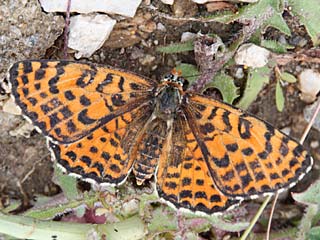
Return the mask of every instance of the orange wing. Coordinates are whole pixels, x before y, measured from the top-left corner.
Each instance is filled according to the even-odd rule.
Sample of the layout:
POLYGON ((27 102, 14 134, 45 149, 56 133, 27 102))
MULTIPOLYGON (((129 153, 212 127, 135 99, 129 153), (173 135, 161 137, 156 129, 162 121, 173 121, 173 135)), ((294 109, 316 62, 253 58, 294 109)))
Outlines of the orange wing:
POLYGON ((139 134, 145 123, 152 113, 152 106, 145 104, 140 107, 130 112, 125 113, 119 117, 113 119, 103 126, 97 129, 87 136, 77 141, 67 145, 63 144, 48 143, 54 159, 69 173, 75 174, 77 177, 81 177, 88 181, 93 180, 101 184, 106 183, 119 185, 125 181, 132 168, 136 155, 131 153, 131 146, 135 143, 135 139, 139 134))
POLYGON ((226 104, 197 95, 189 96, 189 103, 184 109, 190 127, 197 140, 198 148, 196 151, 201 151, 201 157, 199 160, 202 168, 209 168, 209 174, 212 178, 217 188, 225 195, 232 198, 243 199, 253 198, 258 196, 276 192, 292 186, 306 174, 311 169, 313 161, 310 155, 303 148, 300 144, 274 128, 267 123, 226 104))
POLYGON ((167 137, 162 149, 162 153, 160 157, 157 175, 157 189, 159 196, 176 207, 195 211, 204 212, 209 214, 225 210, 231 206, 239 203, 239 201, 229 199, 218 191, 215 186, 214 182, 210 175, 208 167, 200 160, 202 154, 194 136, 183 116, 182 116, 174 121, 173 126, 167 137))
POLYGON ((48 60, 30 61, 29 60, 16 63, 11 67, 8 79, 12 89, 12 93, 18 106, 22 109, 23 114, 31 120, 35 126, 39 128, 44 135, 57 142, 65 144, 77 141, 83 137, 89 135, 93 130, 98 128, 115 118, 138 107, 149 97, 154 86, 154 83, 132 74, 119 71, 111 68, 99 67, 89 63, 78 63, 67 61, 52 61, 48 60))

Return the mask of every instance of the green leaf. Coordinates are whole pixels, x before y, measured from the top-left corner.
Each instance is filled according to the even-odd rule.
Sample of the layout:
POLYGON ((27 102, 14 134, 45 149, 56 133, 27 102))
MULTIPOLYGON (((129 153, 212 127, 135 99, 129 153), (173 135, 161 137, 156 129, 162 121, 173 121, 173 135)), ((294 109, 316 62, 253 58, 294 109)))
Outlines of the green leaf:
POLYGON ((244 110, 248 108, 252 102, 256 99, 259 93, 262 89, 264 85, 265 84, 269 83, 270 69, 266 66, 263 67, 254 69, 250 69, 246 85, 243 96, 237 105, 239 108, 244 109, 244 110))
POLYGON ((308 239, 311 240, 319 240, 320 238, 320 227, 319 226, 311 228, 308 234, 308 239))
MULTIPOLYGON (((189 212, 188 214, 186 211, 183 215, 184 220, 179 220, 182 221, 185 228, 192 232, 203 232, 209 230, 213 226, 226 231, 233 232, 238 232, 243 230, 248 227, 249 223, 247 222, 232 222, 225 220, 220 216, 214 215, 200 216, 194 213, 189 212)), ((176 211, 166 206, 162 207, 158 207, 152 211, 152 218, 150 218, 148 226, 148 231, 154 234, 164 232, 176 232, 182 229, 177 224, 179 218, 176 213, 176 211)))
POLYGON ((299 193, 292 193, 292 198, 293 196, 294 200, 306 205, 311 204, 315 204, 320 206, 320 201, 319 203, 320 195, 320 180, 316 180, 305 192, 299 193))
POLYGON ((0 232, 20 239, 33 239, 35 240, 52 239, 54 235, 56 239, 71 240, 75 239, 79 240, 96 239, 101 239, 103 236, 111 240, 125 240, 129 239, 133 240, 144 239, 146 234, 145 226, 139 216, 134 216, 120 222, 104 224, 88 224, 67 222, 49 221, 45 221, 23 216, 5 215, 0 212, 0 232))
POLYGON ((286 44, 281 44, 280 42, 272 40, 262 40, 261 42, 261 46, 266 48, 274 52, 279 53, 283 53, 287 52, 287 49, 291 49, 294 48, 290 45, 286 44))
POLYGON ((287 24, 283 18, 282 15, 283 9, 282 9, 279 11, 266 21, 266 23, 265 27, 272 27, 279 30, 280 31, 288 36, 292 35, 291 34, 291 32, 287 24))
POLYGON ((70 200, 79 198, 79 195, 77 187, 77 182, 76 178, 72 177, 69 175, 64 174, 60 168, 59 169, 55 163, 54 168, 54 182, 60 186, 62 190, 66 197, 70 200))
POLYGON ((295 83, 297 80, 295 76, 286 72, 282 72, 280 75, 281 80, 285 81, 289 83, 295 83))
POLYGON ((179 53, 188 51, 192 51, 194 47, 194 41, 192 40, 193 41, 189 41, 178 43, 174 43, 169 45, 163 46, 161 46, 157 47, 156 51, 169 54, 172 53, 179 53))
POLYGON ((240 20, 244 20, 258 18, 261 16, 265 15, 265 13, 271 7, 274 12, 272 16, 263 24, 264 28, 271 27, 275 28, 287 35, 290 36, 291 32, 287 24, 282 16, 284 9, 283 5, 282 0, 260 0, 255 3, 249 4, 241 8, 238 13, 232 14, 233 13, 217 15, 210 17, 210 18, 223 23, 229 23, 240 20))
POLYGON ((297 234, 297 239, 306 239, 306 237, 310 231, 311 227, 312 221, 319 211, 320 201, 319 203, 320 195, 320 181, 319 179, 311 185, 305 192, 299 193, 292 193, 292 198, 293 196, 294 200, 308 206, 302 219, 299 226, 299 231, 297 234))
POLYGON ((281 86, 280 81, 277 81, 276 88, 276 102, 277 110, 280 112, 282 112, 284 108, 284 104, 285 100, 283 93, 282 87, 281 86))
POLYGON ((240 8, 239 12, 238 12, 234 14, 224 14, 220 16, 216 16, 214 19, 221 22, 225 23, 229 23, 238 20, 244 20, 251 19, 264 15, 264 14, 269 7, 272 7, 276 12, 280 12, 279 7, 279 0, 259 0, 259 1, 255 3, 249 4, 241 8, 240 8))
POLYGON ((182 76, 188 80, 190 84, 189 85, 193 83, 193 82, 197 80, 200 74, 196 66, 195 66, 191 64, 181 63, 182 64, 178 65, 175 67, 177 71, 181 71, 182 72, 182 76))
POLYGON ((238 90, 239 90, 238 87, 235 86, 233 78, 229 76, 224 73, 219 73, 221 74, 216 75, 213 81, 209 83, 206 87, 207 88, 212 87, 218 89, 222 95, 223 99, 223 101, 227 103, 232 104, 234 100, 238 97, 239 97, 238 90))
POLYGON ((79 207, 80 206, 86 207, 85 206, 85 205, 90 206, 99 201, 97 193, 96 195, 85 196, 85 198, 83 199, 75 200, 71 200, 66 202, 60 199, 59 198, 60 202, 58 200, 54 202, 52 201, 52 197, 48 197, 46 203, 44 198, 42 200, 43 203, 36 204, 38 205, 33 208, 32 208, 23 214, 25 216, 43 220, 47 219, 51 219, 56 216, 58 215, 79 207))
POLYGON ((311 38, 314 45, 317 46, 320 44, 320 30, 319 17, 320 7, 319 0, 288 0, 288 3, 291 8, 291 12, 296 16, 298 17, 301 23, 305 26, 308 33, 311 38))

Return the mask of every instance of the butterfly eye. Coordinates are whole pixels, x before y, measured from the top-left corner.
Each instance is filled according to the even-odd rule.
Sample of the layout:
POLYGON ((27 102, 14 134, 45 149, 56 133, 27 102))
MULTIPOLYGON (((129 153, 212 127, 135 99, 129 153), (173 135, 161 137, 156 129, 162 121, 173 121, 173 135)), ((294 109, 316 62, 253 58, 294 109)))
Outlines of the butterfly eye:
POLYGON ((182 77, 178 77, 176 81, 178 81, 176 82, 182 86, 184 85, 185 81, 186 80, 182 77))
POLYGON ((174 75, 171 73, 169 73, 165 75, 161 81, 161 82, 168 81, 172 81, 174 79, 174 75))

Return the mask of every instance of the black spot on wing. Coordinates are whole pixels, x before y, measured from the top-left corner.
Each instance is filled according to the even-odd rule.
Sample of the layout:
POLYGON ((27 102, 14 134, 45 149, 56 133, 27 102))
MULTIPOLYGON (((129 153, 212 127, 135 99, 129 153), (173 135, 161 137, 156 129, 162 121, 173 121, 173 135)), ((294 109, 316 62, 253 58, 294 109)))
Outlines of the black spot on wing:
POLYGON ((231 126, 229 118, 230 112, 228 111, 224 111, 223 115, 222 116, 223 123, 225 124, 225 128, 224 131, 229 132, 232 130, 232 124, 231 126))
POLYGON ((110 154, 108 152, 104 152, 104 150, 101 155, 102 158, 107 161, 111 158, 110 154))
POLYGON ((23 66, 23 70, 24 74, 27 74, 33 72, 32 63, 29 61, 24 61, 22 62, 23 66))
POLYGON ((192 198, 193 194, 192 196, 192 191, 188 190, 182 190, 179 195, 181 199, 182 198, 192 198))
POLYGON ((212 108, 210 115, 208 116, 208 120, 211 120, 216 116, 217 108, 212 108))
POLYGON ((24 96, 27 97, 29 94, 29 89, 25 87, 23 87, 22 90, 24 96))
POLYGON ((191 178, 186 177, 184 178, 183 178, 182 182, 182 186, 189 186, 191 183, 191 178))
POLYGON ((123 92, 124 91, 123 86, 124 82, 124 78, 121 76, 119 81, 118 86, 121 92, 123 92))
POLYGON ((58 94, 59 92, 59 88, 58 90, 57 86, 53 85, 55 86, 50 86, 49 91, 50 93, 54 94, 58 94))
POLYGON ((88 109, 86 109, 82 110, 78 115, 78 118, 79 122, 83 123, 81 124, 88 125, 94 123, 96 120, 89 117, 88 114, 88 109))
POLYGON ((236 152, 238 149, 239 148, 237 143, 231 143, 233 144, 228 144, 226 145, 226 149, 231 152, 236 152))
POLYGON ((176 189, 177 185, 175 182, 169 181, 171 182, 165 182, 165 186, 169 188, 170 189, 176 189))
POLYGON ((34 106, 36 105, 38 101, 37 100, 36 98, 30 97, 26 99, 34 106))
POLYGON ((91 84, 93 81, 96 74, 96 70, 94 69, 92 70, 84 70, 84 71, 81 76, 77 79, 76 84, 78 86, 82 88, 87 86, 91 84))
POLYGON ((208 122, 203 125, 200 125, 200 132, 204 134, 205 135, 214 131, 215 128, 214 128, 213 124, 212 124, 208 122))
POLYGON ((40 95, 40 97, 44 99, 48 97, 47 93, 43 92, 41 92, 40 95))
POLYGON ((39 83, 35 83, 37 84, 34 84, 35 89, 38 90, 41 88, 41 84, 39 83))
POLYGON ((133 82, 129 84, 130 88, 133 90, 142 90, 143 88, 143 87, 136 83, 133 82))
POLYGON ((59 110, 63 116, 64 118, 65 119, 66 119, 72 116, 73 114, 67 106, 65 106, 59 110))
POLYGON ((112 83, 113 79, 113 74, 109 73, 108 73, 105 78, 101 83, 99 83, 96 89, 98 92, 102 92, 105 86, 110 85, 108 84, 112 83))
POLYGON ((252 148, 250 147, 243 149, 242 152, 245 156, 251 156, 253 153, 254 152, 252 148))
POLYGON ((71 100, 70 101, 75 99, 76 98, 72 92, 73 91, 68 90, 64 92, 65 97, 67 100, 71 100))
POLYGON ((41 68, 37 70, 36 69, 35 76, 35 80, 41 80, 45 75, 45 70, 41 68))
POLYGON ((93 168, 97 168, 101 176, 102 176, 104 172, 104 168, 102 164, 98 162, 95 162, 92 166, 93 168))
POLYGON ((68 156, 70 160, 75 161, 77 158, 77 156, 75 152, 73 151, 68 151, 67 153, 66 151, 66 156, 68 156))
POLYGON ((53 128, 60 122, 62 121, 58 118, 58 113, 54 113, 50 115, 49 114, 50 127, 53 128))
POLYGON ((29 82, 29 80, 27 76, 26 75, 22 75, 21 78, 24 85, 28 84, 29 82))
POLYGON ((235 177, 234 172, 235 171, 231 170, 227 172, 226 173, 226 174, 222 176, 222 180, 227 181, 227 182, 231 180, 235 177))
POLYGON ((84 162, 88 167, 91 165, 92 159, 88 156, 83 155, 83 156, 80 157, 80 161, 84 162))
POLYGON ((76 132, 77 129, 76 126, 72 120, 69 120, 67 123, 67 128, 69 133, 73 133, 76 132))
POLYGON ((212 159, 217 167, 221 168, 225 168, 229 166, 230 162, 229 156, 226 153, 225 156, 221 158, 212 157, 212 159))
POLYGON ((113 105, 116 106, 123 106, 126 102, 122 99, 122 95, 120 94, 115 94, 111 96, 111 100, 113 105))
POLYGON ((80 96, 80 101, 81 105, 86 106, 92 105, 91 104, 90 98, 89 100, 85 95, 81 95, 83 96, 80 96))
POLYGON ((239 121, 238 130, 241 138, 244 139, 249 139, 251 136, 251 131, 250 133, 251 124, 249 120, 248 122, 248 120, 241 117, 240 116, 239 121))
POLYGON ((118 165, 114 164, 111 164, 110 166, 110 170, 116 173, 120 173, 121 171, 121 170, 118 165))

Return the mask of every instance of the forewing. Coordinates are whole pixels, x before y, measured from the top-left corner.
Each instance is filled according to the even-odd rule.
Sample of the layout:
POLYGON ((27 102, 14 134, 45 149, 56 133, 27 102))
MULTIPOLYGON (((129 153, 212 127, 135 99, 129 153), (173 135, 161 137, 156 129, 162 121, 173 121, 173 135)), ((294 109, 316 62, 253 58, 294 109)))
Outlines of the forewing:
POLYGON ((111 68, 100 67, 87 63, 78 63, 66 61, 52 61, 48 60, 30 61, 26 60, 21 62, 16 63, 10 68, 8 80, 11 86, 11 91, 17 104, 22 110, 23 114, 31 120, 35 126, 39 128, 43 134, 55 141, 61 143, 70 143, 78 140, 87 135, 92 131, 125 112, 130 111, 140 105, 149 94, 155 84, 142 78, 129 73, 122 72, 111 68))
POLYGON ((157 173, 157 190, 160 197, 169 202, 177 208, 187 209, 194 212, 198 211, 207 213, 209 214, 226 210, 235 204, 240 202, 236 200, 230 200, 219 192, 215 186, 214 182, 210 175, 208 168, 203 159, 202 154, 194 136, 183 117, 174 120, 172 131, 170 132, 162 149, 162 154, 159 161, 159 165, 157 173))
POLYGON ((49 141, 49 148, 57 162, 61 166, 68 172, 89 181, 93 180, 98 183, 105 183, 117 185, 123 183, 130 172, 135 158, 130 151, 131 147, 144 124, 150 116, 152 112, 150 105, 142 105, 141 107, 113 119, 103 126, 98 128, 87 136, 77 141, 70 144, 56 144, 49 141))
POLYGON ((196 95, 193 95, 189 97, 189 104, 184 107, 184 111, 201 150, 203 158, 209 170, 210 175, 214 180, 215 184, 222 193, 229 197, 236 198, 252 198, 260 195, 277 192, 294 185, 312 168, 312 158, 301 145, 286 135, 275 129, 271 125, 245 113, 231 106, 211 99, 196 95))

